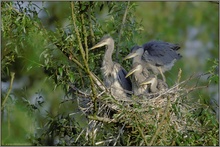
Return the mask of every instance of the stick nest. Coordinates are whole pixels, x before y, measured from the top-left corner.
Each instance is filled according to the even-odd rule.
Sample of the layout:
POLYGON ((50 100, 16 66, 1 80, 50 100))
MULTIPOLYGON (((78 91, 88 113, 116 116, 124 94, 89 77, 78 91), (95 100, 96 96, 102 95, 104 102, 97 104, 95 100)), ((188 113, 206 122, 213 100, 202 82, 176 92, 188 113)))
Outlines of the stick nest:
POLYGON ((197 84, 187 89, 187 83, 193 79, 193 77, 191 77, 185 81, 179 82, 180 76, 180 72, 178 78, 175 85, 174 85, 165 91, 161 91, 157 93, 151 93, 139 96, 133 96, 128 99, 120 99, 112 97, 110 93, 106 91, 100 91, 97 100, 98 106, 96 115, 94 115, 94 104, 90 98, 78 97, 78 104, 81 111, 90 119, 86 134, 89 135, 92 131, 94 136, 100 129, 102 125, 108 123, 108 124, 113 123, 119 124, 120 128, 118 136, 111 136, 116 139, 97 142, 96 141, 96 145, 104 145, 109 144, 105 142, 113 142, 114 146, 118 140, 119 136, 123 134, 124 130, 128 129, 135 134, 135 131, 143 137, 143 141, 138 145, 152 145, 155 139, 154 136, 149 143, 146 138, 147 134, 155 136, 161 135, 162 131, 157 130, 165 130, 165 132, 171 127, 177 131, 183 133, 189 130, 197 130, 201 131, 201 125, 197 119, 190 120, 190 116, 192 116, 195 111, 200 108, 201 104, 197 101, 193 101, 188 97, 188 93, 193 91, 199 88, 204 88, 204 86, 202 87, 197 86, 197 84), (154 135, 149 133, 152 126, 156 128, 154 135))

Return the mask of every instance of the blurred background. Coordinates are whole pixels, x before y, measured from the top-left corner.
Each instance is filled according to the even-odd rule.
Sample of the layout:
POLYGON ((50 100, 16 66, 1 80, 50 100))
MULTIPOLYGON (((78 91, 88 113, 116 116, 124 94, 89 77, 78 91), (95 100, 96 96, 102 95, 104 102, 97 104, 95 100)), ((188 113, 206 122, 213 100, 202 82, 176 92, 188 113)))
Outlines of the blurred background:
MULTIPOLYGON (((217 117, 219 112, 218 107, 219 102, 218 89, 218 78, 211 81, 209 79, 212 72, 218 76, 219 38, 219 5, 214 2, 130 2, 129 15, 134 16, 129 18, 129 24, 138 23, 136 34, 133 34, 130 44, 125 35, 122 35, 120 42, 116 42, 121 50, 118 62, 122 64, 129 70, 129 62, 123 63, 121 59, 129 52, 130 48, 136 44, 141 45, 151 40, 161 40, 173 43, 178 43, 181 47, 179 53, 183 56, 181 60, 177 61, 172 70, 165 73, 169 87, 175 84, 179 69, 182 69, 181 82, 193 75, 197 75, 204 74, 199 81, 201 85, 210 85, 192 94, 192 97, 199 97, 203 100, 212 105, 217 117)), ((67 98, 66 93, 60 85, 55 88, 55 84, 53 79, 49 78, 41 66, 42 62, 38 57, 41 57, 44 50, 43 42, 44 36, 33 34, 28 37, 32 38, 30 44, 25 44, 26 52, 25 60, 18 58, 14 62, 10 64, 9 68, 3 68, 8 64, 2 60, 1 88, 2 94, 2 99, 5 98, 7 92, 10 87, 11 78, 9 73, 12 71, 16 73, 10 95, 1 116, 2 122, 2 140, 4 143, 11 142, 21 142, 21 144, 28 143, 27 138, 31 140, 34 137, 44 128, 47 121, 45 117, 53 117, 61 114, 63 115, 77 112, 77 103, 70 101, 65 101, 67 98), (32 109, 33 113, 27 114, 32 109), (19 99, 24 99, 20 103, 19 99), (17 138, 12 141, 11 138, 17 138), (41 109, 37 109, 39 105, 41 109)), ((44 28, 53 32, 57 31, 57 28, 63 28, 68 35, 72 32, 68 27, 71 23, 69 18, 71 14, 70 2, 23 2, 19 4, 15 2, 12 6, 18 10, 22 7, 25 8, 29 7, 37 12, 36 16, 40 18, 44 28)), ((99 22, 101 27, 105 34, 116 33, 112 29, 117 18, 110 15, 109 8, 104 4, 107 2, 101 2, 100 7, 94 7, 95 19, 99 22)), ((1 55, 3 60, 9 53, 8 48, 9 40, 3 36, 4 31, 3 26, 1 30, 2 36, 2 42, 1 55)), ((86 125, 85 118, 81 115, 76 115, 75 119, 82 127, 86 125)), ((60 56, 59 52, 56 52, 58 60, 64 60, 64 56, 60 56)), ((118 2, 118 8, 125 3, 126 2, 118 2)), ((8 13, 1 12, 2 17, 8 13)), ((99 55, 98 59, 102 60, 102 55, 99 55)), ((124 13, 119 13, 121 19, 124 13)), ((128 27, 125 22, 124 28, 128 27)), ((25 11, 27 15, 30 11, 25 11)), ((114 39, 118 36, 113 36, 114 39)), ((99 40, 95 40, 97 43, 99 40)))

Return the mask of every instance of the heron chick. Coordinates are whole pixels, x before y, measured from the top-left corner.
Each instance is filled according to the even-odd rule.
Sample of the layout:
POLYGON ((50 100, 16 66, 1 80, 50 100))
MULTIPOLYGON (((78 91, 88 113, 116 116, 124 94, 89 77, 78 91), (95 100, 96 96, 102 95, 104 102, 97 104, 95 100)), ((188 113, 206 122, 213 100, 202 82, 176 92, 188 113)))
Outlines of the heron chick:
POLYGON ((164 91, 168 89, 168 85, 162 80, 157 78, 157 76, 153 77, 152 77, 146 80, 139 85, 142 86, 146 85, 151 84, 150 88, 150 92, 154 93, 157 92, 164 91))
POLYGON ((154 84, 155 80, 153 80, 154 78, 154 76, 150 76, 148 71, 145 67, 145 71, 141 63, 141 57, 144 51, 144 49, 140 47, 135 47, 133 48, 132 49, 132 53, 131 53, 124 58, 124 60, 126 59, 133 58, 133 62, 132 69, 130 70, 126 76, 127 77, 133 74, 132 79, 132 89, 134 94, 136 95, 145 94, 143 93, 147 93, 150 91, 147 89, 150 89, 152 91, 154 91, 153 87, 151 86, 148 88, 148 86, 147 84, 139 85, 142 83, 148 81, 150 85, 151 81, 153 86, 156 84, 154 84))
MULTIPOLYGON (((142 57, 141 64, 146 66, 145 67, 149 70, 150 70, 155 74, 161 74, 164 82, 166 82, 166 79, 163 73, 171 69, 176 61, 180 59, 182 57, 179 53, 175 52, 180 49, 180 47, 179 45, 166 42, 162 41, 153 41, 155 40, 151 41, 142 45, 142 47, 144 50, 142 57)), ((136 48, 140 46, 136 46, 132 48, 136 48)))
POLYGON ((104 46, 106 46, 105 54, 103 59, 101 71, 104 78, 104 83, 107 88, 110 88, 111 92, 112 95, 117 98, 127 98, 127 97, 132 90, 132 85, 129 77, 127 78, 125 77, 127 73, 125 69, 118 63, 112 61, 112 56, 114 49, 114 41, 112 37, 108 36, 104 36, 97 44, 90 49, 90 50, 104 46))

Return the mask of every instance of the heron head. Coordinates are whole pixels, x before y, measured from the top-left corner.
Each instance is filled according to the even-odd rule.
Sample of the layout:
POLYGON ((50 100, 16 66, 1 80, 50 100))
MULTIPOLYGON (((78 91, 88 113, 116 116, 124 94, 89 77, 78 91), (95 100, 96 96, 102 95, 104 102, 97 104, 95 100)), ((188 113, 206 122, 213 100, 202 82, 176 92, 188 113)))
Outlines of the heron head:
POLYGON ((91 48, 89 49, 92 50, 96 48, 101 47, 105 45, 115 44, 114 43, 114 42, 111 36, 107 35, 103 36, 99 42, 94 46, 91 48))
POLYGON ((141 64, 138 63, 134 63, 133 66, 133 68, 127 73, 126 78, 136 72, 142 72, 143 68, 141 64))
POLYGON ((124 60, 136 57, 137 56, 142 56, 144 52, 144 49, 142 47, 138 46, 134 46, 133 48, 132 46, 131 53, 126 56, 123 60, 124 60))
POLYGON ((131 52, 136 52, 137 49, 142 48, 140 46, 136 45, 131 48, 131 52))
MULTIPOLYGON (((150 76, 144 81, 145 82, 140 83, 140 87, 141 86, 149 84, 155 85, 153 87, 155 86, 156 87, 158 81, 156 76, 154 75, 150 76)), ((155 91, 155 90, 154 89, 154 91, 155 91)))

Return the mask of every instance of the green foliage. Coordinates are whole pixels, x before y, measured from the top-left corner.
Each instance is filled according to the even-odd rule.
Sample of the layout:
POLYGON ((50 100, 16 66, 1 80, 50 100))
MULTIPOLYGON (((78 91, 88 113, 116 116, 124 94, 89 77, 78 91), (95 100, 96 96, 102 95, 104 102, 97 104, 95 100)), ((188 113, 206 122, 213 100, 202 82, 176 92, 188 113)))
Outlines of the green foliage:
POLYGON ((209 66, 210 68, 208 72, 210 75, 209 79, 209 83, 211 83, 218 84, 219 82, 219 74, 218 76, 219 68, 219 61, 216 59, 212 60, 208 60, 208 64, 211 66, 209 66))
POLYGON ((31 138, 31 135, 34 135, 36 125, 35 120, 36 119, 34 115, 38 108, 38 107, 32 104, 25 99, 15 99, 15 101, 13 96, 10 96, 10 98, 7 103, 6 107, 7 108, 2 111, 3 116, 2 119, 2 131, 3 132, 2 144, 7 145, 30 145, 33 143, 28 139, 31 138))
MULTIPOLYGON (((153 38, 173 42, 180 42, 186 34, 187 27, 192 25, 200 27, 209 18, 212 23, 204 27, 209 31, 211 36, 216 36, 215 29, 210 29, 210 25, 217 26, 216 13, 212 13, 215 9, 215 5, 205 3, 193 2, 189 3, 183 2, 153 2, 145 3, 125 2, 105 2, 82 1, 78 2, 48 2, 40 8, 32 2, 27 2, 25 8, 22 2, 1 2, 2 24, 1 28, 2 38, 2 70, 2 81, 6 82, 11 81, 13 86, 1 92, 2 102, 7 102, 2 105, 2 145, 130 145, 136 146, 141 145, 219 145, 218 136, 219 123, 216 119, 213 109, 209 104, 210 97, 205 90, 201 92, 195 89, 201 85, 211 84, 218 85, 218 60, 212 59, 206 63, 209 68, 205 68, 209 75, 208 81, 195 84, 197 80, 191 80, 191 84, 182 85, 178 83, 174 85, 177 69, 172 70, 174 74, 170 74, 170 87, 177 88, 175 92, 163 96, 163 107, 159 104, 149 105, 143 98, 140 103, 138 98, 133 98, 134 102, 130 105, 113 99, 108 93, 103 94, 96 82, 97 78, 91 75, 96 75, 101 80, 100 68, 103 56, 104 47, 93 51, 88 50, 104 35, 109 34, 115 39, 115 54, 113 59, 117 61, 129 70, 132 61, 121 62, 123 57, 129 53, 131 47, 136 44, 141 44, 153 38), (17 89, 13 87, 25 76, 28 80, 22 80, 23 86, 17 89), (120 111, 114 111, 109 104, 116 105, 120 111), (43 20, 39 18, 40 12, 44 12, 43 20), (170 96, 179 100, 169 102, 170 96), (139 23, 137 15, 144 16, 139 23), (196 92, 191 95, 187 95, 192 89, 196 92), (209 10, 203 16, 199 15, 205 10, 209 10), (10 73, 15 73, 14 81, 10 73), (183 14, 190 16, 183 18, 183 14)), ((210 50, 210 55, 216 58, 217 50, 210 50)), ((200 38, 206 43, 209 36, 204 36, 200 38)), ((182 79, 186 79, 189 75, 183 74, 182 79)), ((212 37, 215 44, 218 38, 212 37)), ((185 63, 180 61, 179 66, 185 63)))

